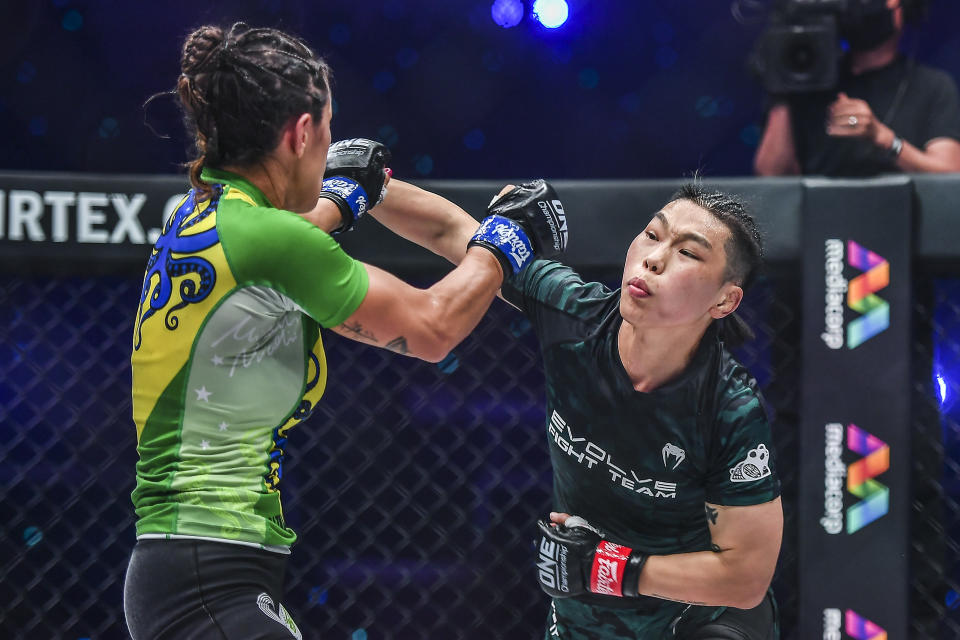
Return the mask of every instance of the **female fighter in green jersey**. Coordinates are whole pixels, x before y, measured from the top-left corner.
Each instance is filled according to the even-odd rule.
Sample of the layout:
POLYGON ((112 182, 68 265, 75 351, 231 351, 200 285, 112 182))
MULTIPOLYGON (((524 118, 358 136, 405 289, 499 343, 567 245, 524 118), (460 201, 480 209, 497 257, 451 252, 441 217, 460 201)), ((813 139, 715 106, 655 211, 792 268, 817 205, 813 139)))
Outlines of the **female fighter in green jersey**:
MULTIPOLYGON (((754 379, 727 351, 728 342, 749 331, 734 314, 761 263, 760 234, 740 199, 691 184, 677 193, 661 210, 647 215, 650 222, 628 247, 620 290, 585 281, 559 261, 539 260, 503 283, 502 296, 528 316, 541 344, 547 385, 546 432, 552 462, 554 514, 539 525, 536 561, 539 584, 552 598, 546 638, 601 639, 771 640, 779 634, 770 586, 781 544, 783 519, 769 423, 754 379)), ((395 181, 389 199, 372 214, 395 231, 459 264, 465 257, 463 246, 475 225, 463 211, 436 196, 419 191, 422 211, 445 211, 429 220, 392 197, 415 188, 395 181)))
POLYGON ((189 168, 193 187, 169 219, 150 256, 134 327, 132 362, 132 392, 139 456, 133 500, 137 516, 137 541, 128 566, 124 593, 126 621, 133 638, 301 638, 300 631, 280 602, 286 560, 296 535, 285 523, 279 492, 288 428, 308 417, 323 393, 327 370, 319 329, 324 326, 345 336, 427 360, 438 361, 476 325, 500 287, 505 273, 520 272, 535 255, 537 229, 523 230, 552 192, 541 180, 534 189, 502 198, 498 216, 488 216, 465 241, 461 265, 429 289, 420 290, 346 255, 328 232, 348 228, 384 195, 386 148, 369 141, 354 139, 330 149, 331 98, 328 66, 301 41, 282 32, 237 24, 228 30, 202 26, 184 44, 177 92, 199 153, 189 168))

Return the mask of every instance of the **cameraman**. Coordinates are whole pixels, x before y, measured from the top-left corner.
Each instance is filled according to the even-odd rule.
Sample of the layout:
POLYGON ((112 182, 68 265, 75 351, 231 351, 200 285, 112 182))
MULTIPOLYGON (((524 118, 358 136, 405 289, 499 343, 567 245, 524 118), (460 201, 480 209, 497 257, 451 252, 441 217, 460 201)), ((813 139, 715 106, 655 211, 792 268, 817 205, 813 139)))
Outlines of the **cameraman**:
POLYGON ((754 172, 761 176, 811 174, 831 176, 868 176, 893 172, 960 172, 960 101, 956 84, 947 73, 920 65, 898 53, 904 23, 916 20, 923 12, 927 0, 887 0, 885 9, 866 16, 856 25, 840 18, 840 34, 850 45, 849 54, 844 58, 836 92, 819 92, 772 96, 764 132, 754 159, 754 172))

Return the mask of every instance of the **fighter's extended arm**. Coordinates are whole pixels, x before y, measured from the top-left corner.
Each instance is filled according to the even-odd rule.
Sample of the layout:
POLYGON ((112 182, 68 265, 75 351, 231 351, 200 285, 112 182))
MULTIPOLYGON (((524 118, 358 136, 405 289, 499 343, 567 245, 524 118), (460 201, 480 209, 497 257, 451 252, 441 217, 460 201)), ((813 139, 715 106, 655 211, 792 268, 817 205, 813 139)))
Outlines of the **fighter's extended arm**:
POLYGON ((425 248, 455 264, 459 264, 466 254, 467 243, 477 229, 480 223, 457 205, 438 195, 394 178, 382 203, 371 211, 371 215, 396 234, 425 248))
POLYGON ((332 329, 345 337, 437 363, 476 326, 502 285, 503 273, 499 262, 492 252, 476 247, 466 251, 461 265, 428 289, 418 289, 376 267, 365 265, 369 278, 369 288, 363 301, 350 318, 332 329))
POLYGON ((535 256, 544 255, 540 249, 546 244, 546 219, 549 211, 562 211, 562 206, 549 184, 541 180, 517 187, 498 198, 489 215, 464 240, 464 254, 455 270, 429 289, 417 289, 379 269, 365 264, 369 277, 369 286, 365 299, 351 316, 334 330, 344 336, 430 361, 439 361, 474 328, 498 291, 505 275, 518 274, 535 256), (490 255, 499 263, 499 269, 491 269, 490 255))

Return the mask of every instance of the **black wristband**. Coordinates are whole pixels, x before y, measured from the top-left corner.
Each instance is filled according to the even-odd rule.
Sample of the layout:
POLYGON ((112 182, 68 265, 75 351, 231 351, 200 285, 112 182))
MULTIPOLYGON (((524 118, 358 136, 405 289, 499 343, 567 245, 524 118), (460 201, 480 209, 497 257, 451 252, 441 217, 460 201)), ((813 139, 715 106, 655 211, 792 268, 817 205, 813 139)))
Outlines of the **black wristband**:
POLYGON ((635 551, 630 554, 630 556, 624 569, 622 593, 624 597, 636 597, 639 595, 638 590, 638 581, 644 566, 649 556, 641 552, 635 551))
POLYGON ((508 259, 499 247, 483 240, 474 238, 468 242, 468 249, 473 246, 478 246, 486 249, 492 253, 496 257, 502 268, 504 281, 506 280, 507 276, 513 273, 513 268, 508 259))
POLYGON ((328 199, 336 204, 340 212, 342 219, 341 225, 330 233, 337 233, 352 230, 354 221, 354 215, 347 201, 340 195, 331 191, 321 191, 318 197, 328 199))

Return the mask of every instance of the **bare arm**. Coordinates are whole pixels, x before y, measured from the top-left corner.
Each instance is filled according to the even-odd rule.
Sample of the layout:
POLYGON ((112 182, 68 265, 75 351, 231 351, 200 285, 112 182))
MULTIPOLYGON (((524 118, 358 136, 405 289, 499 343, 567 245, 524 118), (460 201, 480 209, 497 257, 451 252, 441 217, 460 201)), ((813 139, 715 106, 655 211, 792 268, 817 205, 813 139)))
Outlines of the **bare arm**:
MULTIPOLYGON (((854 137, 868 140, 881 150, 891 150, 896 133, 876 117, 868 103, 862 100, 849 97, 842 91, 828 109, 827 134, 837 137, 854 137)), ((902 149, 896 160, 897 165, 903 172, 960 172, 960 142, 951 138, 942 137, 931 140, 921 149, 904 140, 902 149)))
POLYGON ((369 211, 371 215, 395 233, 445 258, 454 264, 459 264, 465 256, 468 242, 479 226, 479 222, 458 206, 440 196, 399 180, 392 180, 387 194, 382 203, 369 211))
POLYGON ((782 539, 783 521, 781 498, 755 506, 734 507, 706 504, 714 551, 707 551, 649 557, 639 579, 639 593, 665 599, 701 605, 728 606, 744 609, 752 608, 761 602, 773 577, 782 539))
MULTIPOLYGON (((896 163, 899 168, 905 172, 929 172, 933 173, 960 172, 960 142, 950 138, 937 138, 927 143, 924 149, 920 149, 907 141, 903 140, 903 146, 896 163)), ((889 149, 893 139, 893 132, 883 125, 890 132, 889 141, 883 148, 889 149)))
POLYGON ((487 249, 475 247, 465 252, 460 265, 441 280, 427 289, 418 289, 376 267, 364 264, 369 276, 369 287, 363 302, 349 318, 332 330, 346 337, 432 362, 438 362, 478 324, 502 284, 503 274, 499 261, 487 249))
POLYGON ((760 176, 799 175, 801 171, 797 157, 792 129, 789 106, 785 103, 779 103, 772 107, 768 115, 765 129, 754 158, 754 172, 760 176))

